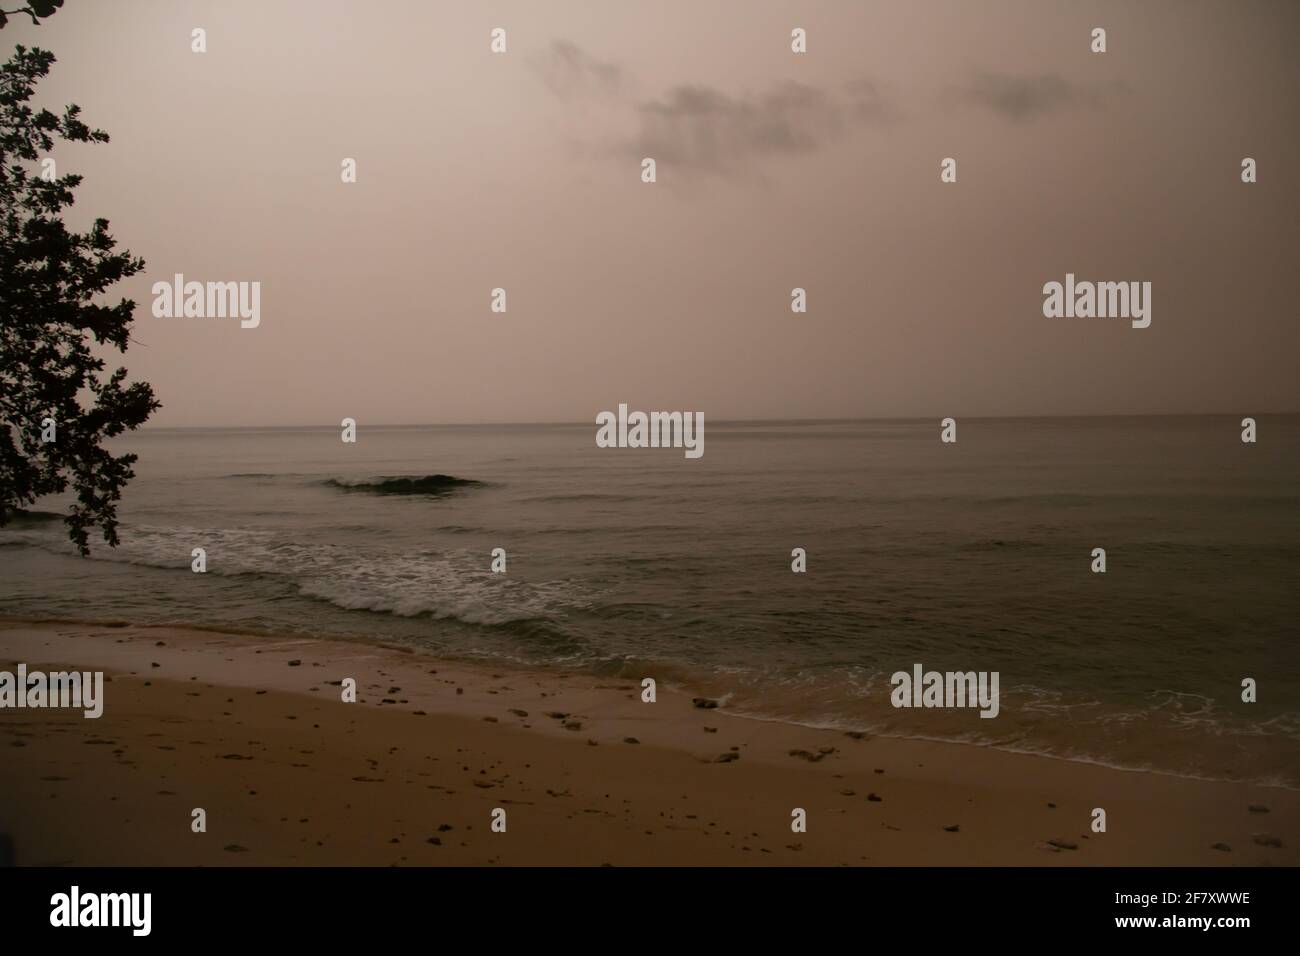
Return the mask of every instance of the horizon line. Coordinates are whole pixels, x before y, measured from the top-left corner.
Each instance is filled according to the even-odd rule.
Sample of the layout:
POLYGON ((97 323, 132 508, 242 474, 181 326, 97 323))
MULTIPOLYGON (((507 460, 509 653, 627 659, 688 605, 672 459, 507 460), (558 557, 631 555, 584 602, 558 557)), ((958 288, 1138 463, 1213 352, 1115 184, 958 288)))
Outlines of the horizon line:
MULTIPOLYGON (((961 416, 966 421, 990 421, 1099 419, 1208 418, 1212 417, 1235 418, 1241 412, 1179 412, 1175 413, 1145 413, 977 415, 961 416)), ((782 424, 787 425, 806 425, 874 422, 927 422, 953 416, 904 415, 900 416, 875 416, 796 418, 721 418, 713 420, 714 424, 729 425, 782 424)), ((382 423, 366 424, 366 428, 491 427, 595 426, 594 420, 511 421, 382 423)), ((340 425, 316 423, 270 424, 143 425, 133 431, 272 429, 311 429, 336 430, 340 425)), ((1245 417, 1300 417, 1299 411, 1256 411, 1245 417)))

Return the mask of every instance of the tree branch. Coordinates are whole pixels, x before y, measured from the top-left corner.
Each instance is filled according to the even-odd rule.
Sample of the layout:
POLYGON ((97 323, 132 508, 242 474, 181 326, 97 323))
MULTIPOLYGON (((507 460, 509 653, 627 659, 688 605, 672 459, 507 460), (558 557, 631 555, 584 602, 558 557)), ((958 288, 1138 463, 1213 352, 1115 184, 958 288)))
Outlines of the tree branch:
MULTIPOLYGON (((8 11, 0 9, 0 14, 5 15, 14 15, 24 13, 30 16, 34 25, 39 25, 40 22, 35 12, 29 7, 24 7, 16 10, 8 11)), ((0 26, 4 26, 1 21, 0 26)))

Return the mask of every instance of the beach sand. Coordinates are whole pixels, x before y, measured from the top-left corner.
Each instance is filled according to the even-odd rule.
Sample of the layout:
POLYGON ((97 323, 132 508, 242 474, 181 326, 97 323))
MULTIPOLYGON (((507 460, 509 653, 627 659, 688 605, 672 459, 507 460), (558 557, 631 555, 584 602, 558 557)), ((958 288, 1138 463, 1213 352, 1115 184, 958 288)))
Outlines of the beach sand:
POLYGON ((381 646, 188 629, 0 620, 0 668, 103 670, 109 675, 103 718, 86 719, 76 710, 0 709, 0 825, 18 865, 1295 865, 1300 862, 1300 792, 1143 773, 964 745, 874 737, 747 719, 695 706, 689 697, 661 683, 656 703, 642 703, 638 680, 485 668, 381 646), (357 681, 358 703, 342 703, 339 680, 357 681), (1090 831, 1094 807, 1107 811, 1107 833, 1090 831), (807 833, 791 832, 793 809, 807 811, 807 833), (192 809, 206 810, 206 833, 191 832, 192 809), (506 832, 491 831, 495 808, 506 811, 506 832))

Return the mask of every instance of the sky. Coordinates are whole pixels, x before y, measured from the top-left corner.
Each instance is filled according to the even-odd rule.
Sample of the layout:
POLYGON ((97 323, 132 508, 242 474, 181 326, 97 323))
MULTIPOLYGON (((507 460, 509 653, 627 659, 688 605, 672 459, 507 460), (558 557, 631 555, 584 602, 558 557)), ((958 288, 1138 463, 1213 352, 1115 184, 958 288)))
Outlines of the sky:
POLYGON ((115 288, 137 302, 134 342, 122 362, 163 401, 152 426, 301 425, 588 421, 607 408, 702 411, 707 419, 1220 413, 1250 415, 1300 411, 1297 252, 1300 248, 1299 4, 1283 2, 917 2, 682 0, 370 3, 359 0, 73 0, 39 27, 14 16, 0 34, 0 53, 36 44, 59 57, 35 102, 56 109, 74 101, 112 143, 55 147, 58 171, 84 174, 70 222, 107 217, 119 245, 146 259, 147 270, 115 288), (1123 319, 1043 317, 1043 286, 1070 273, 1080 280, 1151 282, 1151 326, 1139 330, 1123 319), (152 286, 179 273, 188 280, 261 282, 261 324, 245 329, 236 318, 155 317, 152 286), (1242 158, 1257 160, 1258 182, 1241 182, 1242 158), (940 182, 940 162, 957 160, 957 182, 940 182), (1106 28, 1106 53, 1090 52, 1094 27, 1106 28), (791 312, 793 288, 806 289, 807 313, 791 312), (807 53, 791 52, 792 29, 806 30, 807 53), (657 182, 642 183, 642 158, 655 158, 657 182), (506 313, 490 311, 493 288, 506 289, 506 313), (492 29, 506 30, 506 53, 490 51, 492 29), (206 30, 206 53, 191 52, 193 29, 206 30), (342 182, 343 159, 356 159, 357 182, 342 182))

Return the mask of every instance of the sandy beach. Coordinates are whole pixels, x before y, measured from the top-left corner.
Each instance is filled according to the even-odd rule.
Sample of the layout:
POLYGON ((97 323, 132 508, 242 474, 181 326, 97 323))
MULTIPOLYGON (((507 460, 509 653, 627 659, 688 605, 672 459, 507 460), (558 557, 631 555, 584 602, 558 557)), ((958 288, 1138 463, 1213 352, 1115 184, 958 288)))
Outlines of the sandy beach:
POLYGON ((374 865, 1103 865, 1296 865, 1300 793, 1279 789, 1127 771, 961 745, 869 737, 734 717, 660 685, 656 703, 642 703, 638 683, 576 675, 480 669, 383 646, 149 627, 8 621, 0 622, 2 665, 106 671, 104 716, 96 721, 71 710, 0 710, 0 746, 4 755, 0 823, 18 865, 221 864, 374 865), (357 703, 343 703, 338 683, 349 676, 357 680, 357 703), (1090 832, 1092 808, 1107 810, 1107 833, 1090 832), (192 809, 206 810, 207 832, 191 832, 192 809), (808 814, 805 834, 790 830, 796 807, 808 814), (505 810, 506 832, 492 832, 492 812, 505 810))

